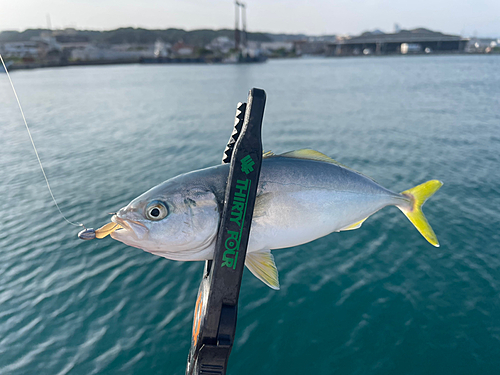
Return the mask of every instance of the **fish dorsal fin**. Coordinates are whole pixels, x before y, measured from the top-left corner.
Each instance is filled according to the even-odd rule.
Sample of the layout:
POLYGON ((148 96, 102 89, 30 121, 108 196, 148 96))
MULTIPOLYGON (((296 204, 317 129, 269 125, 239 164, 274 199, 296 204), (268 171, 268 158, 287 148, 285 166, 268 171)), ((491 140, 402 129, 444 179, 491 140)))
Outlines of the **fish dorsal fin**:
POLYGON ((251 252, 246 254, 245 264, 250 271, 260 280, 273 289, 278 290, 280 289, 278 273, 274 260, 274 258, 269 249, 265 249, 255 252, 251 252))
POLYGON ((279 155, 279 156, 293 158, 305 159, 310 160, 321 161, 336 164, 340 164, 334 160, 326 155, 320 152, 310 149, 301 149, 298 150, 287 152, 279 155))
POLYGON ((339 231, 343 231, 352 230, 360 228, 363 223, 368 217, 364 219, 362 219, 362 220, 350 225, 340 229, 339 231))
POLYGON ((296 158, 309 160, 320 161, 329 163, 334 164, 341 167, 352 170, 352 169, 342 164, 328 156, 318 151, 311 149, 302 149, 298 150, 292 151, 279 155, 280 156, 292 158, 296 158))
POLYGON ((267 158, 272 156, 276 156, 275 155, 272 151, 268 151, 263 153, 263 158, 267 158))

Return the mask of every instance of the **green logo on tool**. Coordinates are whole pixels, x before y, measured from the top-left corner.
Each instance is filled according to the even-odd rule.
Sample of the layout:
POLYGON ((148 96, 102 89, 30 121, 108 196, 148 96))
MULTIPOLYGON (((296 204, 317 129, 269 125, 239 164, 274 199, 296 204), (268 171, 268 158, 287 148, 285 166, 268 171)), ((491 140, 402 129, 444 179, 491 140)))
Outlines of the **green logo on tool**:
POLYGON ((241 171, 248 175, 248 174, 254 170, 253 167, 255 164, 250 155, 246 155, 240 162, 241 162, 241 171))
POLYGON ((248 201, 248 194, 251 184, 251 180, 248 179, 244 180, 237 180, 236 188, 233 196, 230 216, 231 230, 228 229, 225 236, 225 250, 223 254, 223 260, 222 267, 226 267, 235 269, 236 267, 239 251, 241 239, 246 213, 248 201))

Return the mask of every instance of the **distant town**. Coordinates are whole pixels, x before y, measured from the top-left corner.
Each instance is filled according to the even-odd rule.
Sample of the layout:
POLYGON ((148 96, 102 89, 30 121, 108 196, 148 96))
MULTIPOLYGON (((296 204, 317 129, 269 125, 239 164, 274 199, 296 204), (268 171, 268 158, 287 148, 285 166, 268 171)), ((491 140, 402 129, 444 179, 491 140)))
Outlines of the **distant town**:
POLYGON ((378 30, 367 32, 357 36, 343 36, 337 35, 317 36, 259 33, 254 33, 236 29, 187 31, 179 29, 153 30, 137 28, 123 28, 106 31, 96 31, 80 30, 70 28, 61 30, 39 29, 30 29, 22 32, 14 31, 4 31, 0 33, 0 53, 8 63, 11 70, 62 66, 138 63, 234 63, 264 62, 269 58, 293 58, 307 55, 332 57, 353 56, 406 55, 429 54, 481 54, 500 53, 500 39, 484 38, 466 38, 456 35, 450 35, 422 28, 410 30, 398 29, 397 24, 393 33, 385 33, 378 30))

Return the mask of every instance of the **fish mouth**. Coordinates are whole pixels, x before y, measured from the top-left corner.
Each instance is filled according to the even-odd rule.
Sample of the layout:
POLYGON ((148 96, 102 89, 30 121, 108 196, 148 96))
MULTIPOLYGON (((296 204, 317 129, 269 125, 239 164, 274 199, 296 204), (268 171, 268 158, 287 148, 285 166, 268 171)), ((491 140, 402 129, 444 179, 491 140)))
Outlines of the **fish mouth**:
POLYGON ((108 223, 111 225, 113 223, 116 227, 109 233, 113 239, 121 240, 125 237, 131 237, 137 240, 141 240, 148 233, 148 229, 145 225, 140 222, 135 220, 127 219, 122 218, 115 214, 111 219, 112 223, 108 223))
POLYGON ((95 231, 96 238, 100 239, 104 238, 110 234, 113 239, 121 240, 124 236, 127 237, 133 236, 136 240, 140 240, 148 232, 148 228, 140 222, 135 220, 121 218, 115 214, 112 218, 110 223, 108 223, 103 226, 95 231))

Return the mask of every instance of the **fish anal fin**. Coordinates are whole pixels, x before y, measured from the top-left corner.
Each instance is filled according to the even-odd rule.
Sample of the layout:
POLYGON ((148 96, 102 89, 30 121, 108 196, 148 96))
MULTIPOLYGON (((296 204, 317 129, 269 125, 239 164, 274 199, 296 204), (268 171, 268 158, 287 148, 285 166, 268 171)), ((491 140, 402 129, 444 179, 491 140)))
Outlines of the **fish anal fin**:
POLYGON ((348 226, 340 229, 340 231, 344 231, 357 229, 360 228, 363 223, 368 217, 348 226))
POLYGON ((247 253, 245 263, 246 267, 260 280, 273 289, 278 290, 280 289, 278 272, 275 264, 273 255, 271 254, 270 250, 266 249, 261 251, 247 253))

